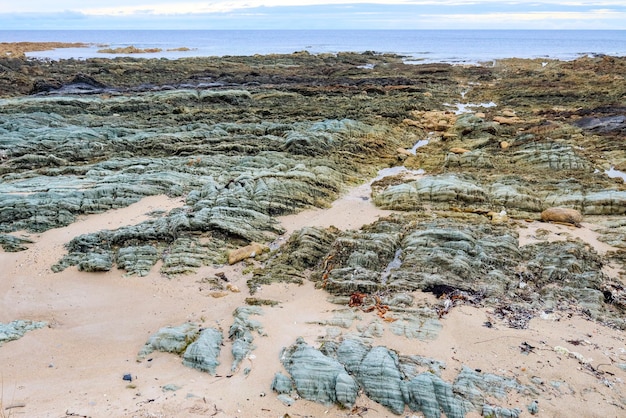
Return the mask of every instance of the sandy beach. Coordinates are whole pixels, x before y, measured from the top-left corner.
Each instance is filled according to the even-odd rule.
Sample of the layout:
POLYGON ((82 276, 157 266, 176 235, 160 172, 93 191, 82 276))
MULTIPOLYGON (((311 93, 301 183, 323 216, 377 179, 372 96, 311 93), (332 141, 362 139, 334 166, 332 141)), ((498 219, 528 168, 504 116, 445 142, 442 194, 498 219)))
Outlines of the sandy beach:
POLYGON ((570 62, 513 59, 482 66, 405 63, 400 55, 371 53, 303 54, 199 58, 178 60, 129 58, 45 61, 3 58, 13 69, 0 77, 0 324, 34 328, 13 338, 0 332, 0 418, 9 417, 393 417, 622 417, 626 409, 626 293, 625 289, 626 201, 623 105, 625 58, 586 57, 570 62), (196 332, 180 336, 184 346, 163 353, 163 346, 138 357, 161 329, 186 325, 196 332), (224 338, 206 349, 215 357, 183 358, 207 330, 224 338), (237 366, 231 349, 252 346, 237 366), (228 264, 229 254, 248 248, 243 260, 228 264), (214 371, 199 371, 215 358, 219 363, 214 371), (237 322, 242 339, 230 333, 237 322), (250 316, 242 326, 240 312, 250 316))
MULTIPOLYGON (((302 337, 313 346, 326 329, 318 323, 331 317, 339 307, 327 301, 328 294, 309 283, 298 285, 277 284, 263 287, 255 296, 280 301, 277 307, 264 307, 260 320, 266 335, 256 340, 256 349, 247 361, 250 373, 230 372, 229 343, 224 344, 221 364, 215 377, 182 365, 179 356, 157 352, 141 363, 134 359, 148 337, 161 327, 190 321, 226 329, 230 324, 232 311, 249 296, 241 265, 201 268, 196 274, 170 279, 160 276, 156 268, 146 277, 125 277, 124 272, 84 273, 72 268, 53 274, 48 267, 63 255, 63 244, 78 234, 140 222, 148 212, 159 209, 169 210, 182 204, 180 200, 155 195, 124 209, 84 217, 70 226, 27 236, 35 242, 27 252, 0 254, 4 274, 1 282, 2 318, 26 318, 45 321, 50 325, 4 345, 1 351, 4 415, 31 417, 89 416, 166 417, 208 416, 240 417, 327 416, 395 416, 363 395, 352 412, 301 400, 288 407, 281 403, 268 387, 274 374, 282 369, 279 359, 280 350, 302 337), (202 286, 202 279, 220 271, 242 291, 215 298, 202 286), (123 380, 124 374, 132 374, 132 382, 123 380)), ((536 395, 541 416, 619 417, 612 395, 615 386, 621 387, 626 372, 615 365, 626 362, 626 342, 623 333, 575 316, 556 315, 533 319, 527 330, 514 330, 499 324, 487 329, 483 324, 494 319, 490 309, 458 306, 445 316, 441 333, 434 341, 418 341, 398 337, 388 331, 375 342, 406 354, 417 354, 446 361, 443 378, 452 380, 462 365, 487 372, 505 375, 526 383, 540 376, 541 392, 536 395), (579 354, 607 374, 608 382, 604 384, 575 358, 554 351, 559 345, 579 354), (525 343, 533 347, 529 354, 520 349, 525 343), (550 386, 550 382, 563 382, 561 387, 550 386)), ((353 189, 327 209, 310 210, 281 218, 288 233, 305 226, 335 226, 341 229, 354 229, 391 213, 377 209, 368 198, 370 187, 366 184, 353 189)), ((520 246, 533 241, 538 229, 549 231, 547 239, 581 238, 601 252, 612 249, 598 242, 591 223, 579 228, 535 222, 521 222, 520 246)), ((374 313, 358 313, 357 323, 364 324, 375 319, 374 313)), ((508 404, 525 410, 528 399, 509 399, 508 404)), ((434 295, 415 292, 416 300, 436 302, 434 295)))

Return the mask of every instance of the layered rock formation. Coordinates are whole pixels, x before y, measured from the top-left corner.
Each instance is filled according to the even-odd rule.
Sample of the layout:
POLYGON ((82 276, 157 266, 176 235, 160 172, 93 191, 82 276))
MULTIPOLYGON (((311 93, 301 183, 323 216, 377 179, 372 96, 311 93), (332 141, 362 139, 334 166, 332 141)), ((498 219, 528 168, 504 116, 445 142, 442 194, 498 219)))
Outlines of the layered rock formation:
MULTIPOLYGON (((323 324, 329 329, 349 327, 360 312, 375 312, 376 320, 362 327, 358 338, 342 335, 324 340, 318 349, 301 339, 284 349, 281 360, 286 372, 277 374, 271 386, 287 404, 297 397, 353 409, 360 391, 396 415, 408 409, 432 417, 461 417, 473 410, 486 416, 519 416, 521 410, 506 399, 513 392, 531 404, 538 390, 508 377, 462 367, 453 381, 438 374, 446 359, 426 359, 372 343, 388 329, 399 339, 436 340, 449 311, 460 303, 487 309, 500 324, 523 330, 534 317, 556 314, 578 315, 606 326, 625 329, 626 191, 623 180, 608 178, 605 169, 626 170, 626 153, 623 144, 626 59, 609 57, 583 58, 570 62, 504 60, 494 66, 406 65, 399 56, 369 53, 325 55, 298 53, 289 55, 170 60, 99 59, 46 62, 0 58, 0 244, 7 251, 26 251, 35 233, 71 224, 80 216, 125 207, 147 196, 165 194, 180 199, 179 207, 134 225, 75 236, 66 244, 67 254, 51 268, 97 272, 120 268, 130 275, 147 276, 157 264, 164 275, 194 274, 200 267, 245 261, 255 269, 247 279, 250 293, 278 282, 298 284, 310 279, 344 311, 323 324), (420 176, 391 175, 374 180, 370 200, 395 214, 354 230, 308 226, 293 233, 282 247, 274 244, 285 232, 278 217, 312 208, 325 208, 352 186, 372 178, 380 167, 420 168, 420 176), (576 238, 555 242, 545 239, 520 247, 519 235, 528 222, 542 220, 596 229, 598 239, 613 246, 605 255, 576 238), (436 302, 415 303, 415 294, 434 293, 436 302), (561 218, 544 215, 554 207, 573 216, 561 218), (228 258, 242 248, 245 256, 228 258)), ((219 362, 223 330, 188 323, 159 330, 138 354, 143 359, 156 349, 181 355, 185 364, 214 375, 219 362)), ((232 343, 232 372, 238 371, 263 332, 256 307, 237 308, 228 336, 232 343)))

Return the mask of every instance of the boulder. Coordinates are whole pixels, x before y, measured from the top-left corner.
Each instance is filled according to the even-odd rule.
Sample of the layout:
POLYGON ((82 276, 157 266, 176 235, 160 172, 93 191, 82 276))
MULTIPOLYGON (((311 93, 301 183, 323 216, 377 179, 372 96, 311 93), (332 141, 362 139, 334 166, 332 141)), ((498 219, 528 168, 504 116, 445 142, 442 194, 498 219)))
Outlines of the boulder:
POLYGON ((352 408, 358 395, 358 385, 352 376, 347 373, 343 365, 336 360, 324 355, 318 350, 310 346, 299 337, 295 344, 283 350, 281 354, 281 362, 290 374, 298 393, 302 398, 328 405, 338 404, 344 408, 352 408))
POLYGON ((222 334, 219 330, 212 328, 207 328, 201 331, 197 339, 187 346, 182 356, 184 365, 215 375, 217 367, 220 363, 218 359, 223 338, 222 334))
POLYGON ((154 351, 158 351, 182 354, 190 343, 196 339, 200 332, 199 325, 192 323, 185 323, 176 327, 169 326, 161 328, 154 334, 150 337, 138 354, 137 359, 142 360, 154 351))
POLYGON ((551 207, 541 212, 541 220, 545 222, 555 222, 572 224, 580 227, 580 223, 583 221, 583 217, 579 210, 569 208, 555 207, 551 207))
POLYGON ((249 245, 228 252, 228 263, 231 265, 243 260, 250 258, 253 258, 265 252, 269 252, 269 246, 265 245, 254 242, 249 245))

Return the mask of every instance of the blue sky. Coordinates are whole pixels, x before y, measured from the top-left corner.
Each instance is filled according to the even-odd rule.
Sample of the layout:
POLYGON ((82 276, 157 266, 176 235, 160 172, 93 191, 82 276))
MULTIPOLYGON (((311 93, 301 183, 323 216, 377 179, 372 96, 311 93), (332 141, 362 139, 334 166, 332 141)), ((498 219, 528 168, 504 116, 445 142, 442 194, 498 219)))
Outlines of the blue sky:
POLYGON ((211 1, 175 0, 0 0, 0 29, 258 29, 621 29, 626 29, 626 0, 540 0, 534 1, 516 0, 362 0, 217 0, 211 1))

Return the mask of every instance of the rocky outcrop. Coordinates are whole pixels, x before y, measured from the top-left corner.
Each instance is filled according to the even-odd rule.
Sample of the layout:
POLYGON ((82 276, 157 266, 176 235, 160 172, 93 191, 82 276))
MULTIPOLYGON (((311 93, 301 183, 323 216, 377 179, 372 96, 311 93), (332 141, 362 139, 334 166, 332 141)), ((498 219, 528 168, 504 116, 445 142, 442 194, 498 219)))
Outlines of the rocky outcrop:
POLYGON ((492 398, 505 403, 509 393, 532 395, 534 388, 522 385, 514 379, 492 374, 482 374, 464 366, 453 383, 446 382, 435 372, 420 372, 415 367, 415 357, 400 356, 394 351, 382 346, 373 347, 357 338, 346 338, 340 342, 326 341, 322 349, 315 349, 301 339, 282 351, 281 360, 292 381, 280 373, 276 374, 271 388, 278 393, 290 393, 293 389, 303 398, 326 404, 336 403, 343 407, 352 407, 358 391, 362 390, 368 397, 384 406, 394 414, 401 415, 407 406, 411 411, 423 413, 425 417, 434 418, 442 416, 461 418, 471 411, 481 412, 497 408, 505 416, 520 416, 520 409, 490 405, 486 400, 492 398))
POLYGON ((281 361, 293 380, 296 391, 302 398, 329 405, 336 404, 349 409, 354 405, 358 392, 358 386, 354 378, 350 376, 340 363, 306 344, 305 340, 299 339, 295 344, 285 349, 281 354, 281 361))
POLYGON ((197 324, 189 323, 185 323, 175 327, 168 326, 160 329, 150 337, 138 354, 137 359, 142 360, 155 351, 159 351, 180 354, 184 352, 190 343, 196 339, 200 332, 200 328, 197 324))
POLYGON ((586 215, 621 215, 625 212, 626 191, 606 189, 594 191, 585 190, 582 183, 571 181, 554 183, 547 181, 542 185, 533 184, 519 177, 511 176, 495 176, 490 183, 473 175, 449 174, 426 176, 422 179, 379 187, 374 186, 374 201, 380 208, 407 211, 419 211, 429 208, 451 210, 457 208, 499 211, 503 209, 514 215, 539 219, 542 211, 554 206, 560 206, 579 211, 586 215))
POLYGON ((232 348, 233 362, 231 367, 231 371, 235 372, 239 367, 243 360, 247 358, 251 352, 255 347, 253 343, 254 339, 253 332, 255 331, 260 335, 264 335, 261 323, 249 317, 252 315, 262 315, 262 310, 257 306, 244 306, 236 309, 233 314, 234 321, 230 328, 228 337, 232 342, 232 348))
POLYGON ((0 346, 7 342, 19 339, 19 338, 23 337, 26 332, 46 327, 48 323, 44 321, 18 320, 13 321, 5 324, 0 323, 0 346))
POLYGON ((222 334, 219 330, 212 328, 206 328, 200 332, 196 340, 189 344, 182 355, 184 365, 215 375, 217 367, 220 363, 218 359, 220 352, 223 338, 222 334))

